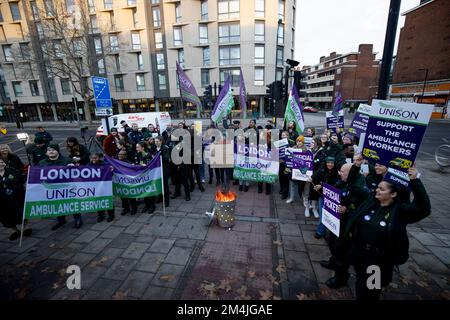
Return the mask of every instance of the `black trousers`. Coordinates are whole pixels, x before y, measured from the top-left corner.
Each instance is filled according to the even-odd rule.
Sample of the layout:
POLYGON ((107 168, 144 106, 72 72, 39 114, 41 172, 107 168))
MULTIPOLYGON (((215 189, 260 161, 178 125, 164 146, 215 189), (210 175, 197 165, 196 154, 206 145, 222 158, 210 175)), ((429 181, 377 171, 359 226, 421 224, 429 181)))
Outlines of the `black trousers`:
MULTIPOLYGON (((348 241, 337 237, 332 233, 330 231, 329 244, 330 251, 332 255, 331 259, 334 263, 336 267, 335 272, 335 276, 338 282, 346 282, 349 278, 349 271, 348 273, 349 265, 348 255, 349 249, 348 241)), ((343 231, 340 231, 341 235, 343 231)))
POLYGON ((283 170, 280 169, 279 174, 279 176, 280 190, 283 197, 287 197, 289 192, 289 177, 290 175, 285 173, 283 168, 283 170))
POLYGON ((266 192, 269 193, 271 192, 271 184, 268 183, 258 182, 258 191, 263 191, 263 183, 265 186, 266 192))
POLYGON ((129 212, 131 208, 132 213, 133 212, 137 212, 137 203, 136 199, 128 198, 121 198, 122 205, 122 209, 123 207, 124 211, 129 212))
POLYGON ((155 196, 151 196, 149 197, 145 197, 144 199, 144 203, 145 207, 154 209, 155 208, 156 198, 155 196))
MULTIPOLYGON (((74 221, 77 222, 81 222, 82 220, 81 214, 73 214, 74 221)), ((62 223, 66 222, 66 217, 64 216, 58 216, 57 218, 57 222, 61 222, 62 223)))
POLYGON ((114 213, 114 209, 111 210, 101 211, 98 212, 98 216, 102 218, 106 217, 105 216, 105 213, 107 213, 110 218, 114 219, 115 215, 114 213))
POLYGON ((190 164, 188 168, 188 177, 190 188, 192 191, 195 187, 194 177, 195 175, 195 179, 199 187, 201 186, 200 171, 200 165, 196 164, 190 164))
POLYGON ((190 185, 188 177, 185 175, 176 175, 175 178, 175 195, 179 196, 180 194, 181 196, 181 187, 183 184, 185 195, 186 196, 190 195, 190 185))

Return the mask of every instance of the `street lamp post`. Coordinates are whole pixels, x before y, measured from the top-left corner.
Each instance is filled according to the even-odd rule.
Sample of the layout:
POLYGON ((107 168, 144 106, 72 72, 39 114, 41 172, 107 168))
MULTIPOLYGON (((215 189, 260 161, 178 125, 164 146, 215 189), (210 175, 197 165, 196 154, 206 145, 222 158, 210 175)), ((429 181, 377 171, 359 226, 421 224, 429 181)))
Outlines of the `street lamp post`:
POLYGON ((429 69, 427 68, 422 68, 418 70, 421 71, 425 71, 425 77, 423 86, 422 91, 421 102, 423 102, 425 91, 428 75, 428 73, 429 69))

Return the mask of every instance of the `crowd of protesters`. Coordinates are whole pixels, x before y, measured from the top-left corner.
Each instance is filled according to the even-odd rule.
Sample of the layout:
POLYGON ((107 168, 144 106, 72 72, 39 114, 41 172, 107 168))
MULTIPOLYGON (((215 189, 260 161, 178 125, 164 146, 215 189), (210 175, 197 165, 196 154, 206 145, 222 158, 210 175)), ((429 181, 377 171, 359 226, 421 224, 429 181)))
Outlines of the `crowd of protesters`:
MULTIPOLYGON (((382 287, 390 284, 394 267, 405 262, 408 257, 408 239, 406 231, 406 224, 417 222, 429 215, 431 211, 429 198, 414 166, 408 170, 410 190, 405 188, 387 176, 388 168, 380 163, 366 163, 357 151, 358 139, 350 134, 328 130, 318 133, 312 128, 307 128, 302 135, 296 128, 294 122, 290 122, 279 134, 279 139, 287 139, 289 148, 304 151, 311 151, 313 155, 313 173, 309 181, 292 180, 292 169, 287 166, 285 160, 281 159, 279 167, 279 183, 281 199, 294 204, 294 210, 304 210, 304 216, 309 219, 312 214, 318 220, 315 238, 327 238, 331 255, 329 260, 320 262, 322 266, 335 271, 334 276, 325 283, 331 288, 338 288, 346 285, 349 278, 349 266, 353 266, 356 273, 356 294, 358 299, 379 299, 381 289, 369 290, 366 285, 368 265, 380 266, 382 287), (324 183, 333 186, 342 191, 339 237, 329 232, 321 222, 324 199, 322 191, 324 183), (296 206, 296 193, 304 206, 296 206), (368 171, 361 171, 362 165, 368 165, 368 171)), ((202 160, 208 144, 215 141, 203 141, 201 150, 194 150, 194 138, 203 132, 197 132, 194 125, 188 126, 183 121, 163 131, 151 124, 144 128, 122 122, 122 131, 112 127, 109 134, 103 141, 103 153, 92 153, 74 137, 68 137, 65 142, 66 157, 61 154, 59 144, 53 142, 53 137, 40 126, 34 136, 34 144, 29 150, 32 166, 51 166, 102 165, 104 155, 132 164, 145 166, 157 156, 162 156, 163 168, 164 196, 148 197, 141 199, 121 198, 122 210, 120 215, 134 215, 138 213, 138 205, 144 204, 141 213, 154 213, 157 203, 164 201, 165 207, 170 207, 170 200, 181 196, 183 191, 185 201, 191 201, 191 193, 197 188, 203 193, 207 184, 233 183, 240 192, 248 192, 252 185, 249 181, 233 180, 233 168, 214 168, 202 162, 196 164, 194 157, 199 156, 202 160), (187 136, 174 137, 173 131, 176 127, 189 131, 191 140, 191 162, 176 164, 172 161, 172 150, 177 149, 187 136), (209 180, 206 184, 206 170, 209 180)), ((8 145, 4 144, 0 146, 0 201, 2 205, 1 224, 12 231, 10 241, 20 237, 20 231, 17 226, 21 224, 25 193, 26 167, 19 157, 12 152, 8 145)), ((267 140, 270 149, 270 132, 262 129, 273 129, 274 125, 270 120, 264 126, 257 126, 255 119, 250 121, 243 133, 253 129, 259 142, 261 134, 268 132, 267 140)), ((115 209, 98 213, 98 222, 115 220, 115 209)), ((271 194, 273 187, 270 183, 255 183, 259 193, 271 194)), ((75 228, 81 228, 83 223, 81 214, 73 214, 75 228)), ((60 216, 51 230, 55 230, 66 224, 66 217, 60 216)), ((246 141, 249 135, 241 134, 234 137, 235 141, 246 141)), ((234 130, 242 129, 240 120, 234 120, 232 126, 234 130)), ((30 228, 25 228, 23 236, 28 236, 33 232, 30 228)), ((217 127, 212 123, 207 129, 217 127)))

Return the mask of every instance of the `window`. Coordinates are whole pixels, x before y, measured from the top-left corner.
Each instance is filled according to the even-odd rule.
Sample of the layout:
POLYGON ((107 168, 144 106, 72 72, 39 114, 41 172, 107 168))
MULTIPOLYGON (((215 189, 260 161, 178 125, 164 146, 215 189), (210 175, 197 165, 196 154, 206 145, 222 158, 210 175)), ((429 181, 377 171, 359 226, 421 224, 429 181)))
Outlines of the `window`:
POLYGON ((284 52, 283 48, 278 47, 277 50, 277 65, 279 66, 283 66, 284 62, 284 52))
POLYGON ((56 89, 55 85, 54 80, 53 78, 49 78, 48 81, 48 83, 50 91, 50 96, 56 97, 57 95, 56 89))
POLYGON ((219 43, 235 42, 239 42, 240 40, 240 25, 238 24, 221 24, 223 25, 219 25, 219 43))
POLYGON ((181 67, 184 68, 185 68, 185 61, 184 50, 182 49, 180 50, 178 50, 178 61, 181 67))
POLYGON ((101 41, 100 37, 98 37, 94 38, 95 53, 98 55, 101 55, 103 53, 101 41))
POLYGON ((224 70, 220 70, 220 82, 222 86, 230 74, 231 78, 232 86, 234 87, 238 87, 240 83, 240 69, 228 69, 224 70))
POLYGON ((182 22, 181 21, 182 16, 181 13, 181 7, 180 3, 176 3, 175 6, 175 17, 176 23, 182 22))
POLYGON ((292 12, 292 24, 295 29, 296 21, 296 11, 295 7, 293 7, 292 12))
POLYGON ((110 42, 110 49, 112 52, 116 52, 119 51, 119 46, 118 39, 117 35, 111 35, 109 36, 110 42))
POLYGON ((204 44, 208 43, 208 29, 207 25, 205 25, 201 24, 200 26, 199 24, 199 40, 200 44, 204 44))
POLYGON ((132 50, 140 50, 141 48, 140 36, 139 32, 133 32, 131 33, 132 39, 132 50))
POLYGON ((11 45, 3 45, 3 51, 5 58, 5 60, 9 62, 14 60, 12 53, 12 49, 11 45))
POLYGON ((219 20, 228 19, 239 18, 239 0, 219 0, 218 5, 218 14, 219 20))
POLYGON ((31 58, 30 50, 29 45, 28 43, 20 43, 20 49, 22 57, 25 60, 27 60, 31 58))
POLYGON ((60 40, 55 40, 53 41, 53 45, 54 55, 58 58, 63 58, 64 56, 64 52, 63 54, 61 42, 60 40))
POLYGON ((109 11, 110 17, 109 19, 110 23, 110 28, 111 30, 115 30, 116 28, 114 16, 114 12, 112 10, 110 13, 109 11))
POLYGON ((95 5, 95 0, 88 0, 88 9, 89 13, 95 13, 96 10, 95 5))
POLYGON ((81 55, 82 45, 81 39, 74 39, 73 44, 74 55, 76 56, 80 56, 81 55))
POLYGON ((265 15, 265 0, 255 0, 255 16, 258 17, 264 17, 265 15))
POLYGON ((53 0, 44 0, 44 4, 47 18, 48 17, 53 17, 55 13, 54 14, 53 0))
POLYGON ((159 90, 166 90, 167 88, 166 79, 166 75, 162 73, 160 73, 159 72, 158 77, 159 90))
POLYGON ((75 6, 74 1, 76 0, 66 0, 66 10, 68 14, 73 14, 75 10, 75 6))
POLYGON ((278 44, 284 44, 284 29, 283 25, 279 25, 278 28, 277 36, 278 42, 278 44))
POLYGON ((208 69, 202 69, 201 72, 201 85, 203 88, 209 85, 210 83, 210 73, 208 69))
POLYGON ((285 1, 283 0, 279 0, 278 3, 278 19, 284 20, 285 5, 285 1))
POLYGON ((164 53, 158 53, 156 54, 157 66, 157 70, 164 70, 165 68, 165 60, 164 53))
POLYGON ((203 21, 208 20, 208 1, 206 0, 202 0, 201 5, 201 20, 203 21))
POLYGON ((161 25, 160 9, 158 8, 153 8, 153 26, 156 27, 160 27, 161 25))
POLYGON ((182 31, 181 27, 175 27, 173 28, 174 38, 174 45, 177 46, 183 45, 182 31))
POLYGON ((264 64, 264 59, 265 47, 262 45, 255 45, 255 59, 254 63, 257 64, 264 64))
POLYGON ((0 22, 4 22, 3 16, 1 10, 0 11, 0 22))
POLYGON ((276 81, 282 81, 283 75, 283 70, 281 69, 277 69, 276 74, 276 81))
POLYGON ((36 80, 30 80, 29 83, 30 89, 32 96, 39 96, 39 94, 38 81, 36 80))
POLYGON ((210 47, 206 47, 204 48, 203 49, 203 66, 210 66, 210 47))
POLYGON ((264 68, 260 67, 256 67, 255 69, 255 73, 254 84, 256 86, 263 86, 264 84, 264 68))
POLYGON ((138 53, 137 56, 137 64, 138 70, 143 70, 144 68, 143 57, 142 53, 138 53))
POLYGON ((234 47, 221 47, 219 51, 219 63, 221 66, 223 65, 240 64, 240 48, 241 47, 238 46, 234 47))
POLYGON ((292 33, 291 46, 292 49, 295 48, 295 32, 293 29, 292 33))
POLYGON ((137 10, 138 9, 134 8, 132 10, 133 26, 136 28, 138 24, 138 21, 137 10))
POLYGON ((158 0, 152 0, 152 4, 155 5, 155 4, 159 4, 160 1, 158 0))
POLYGON ((263 22, 255 22, 255 41, 265 41, 265 23, 263 22))
POLYGON ((338 86, 340 85, 340 80, 336 80, 335 85, 338 86))
POLYGON ((136 0, 127 0, 127 5, 130 6, 136 6, 136 0))
POLYGON ((23 96, 23 90, 22 92, 21 82, 19 81, 12 81, 12 82, 14 93, 16 97, 23 96))
POLYGON ((121 75, 115 75, 114 78, 114 82, 116 90, 116 91, 120 92, 124 91, 124 87, 123 76, 121 75))
POLYGON ((155 45, 156 49, 162 49, 163 47, 162 33, 160 32, 155 32, 155 45))
POLYGON ((38 35, 39 38, 42 39, 44 38, 44 31, 42 26, 40 22, 37 22, 35 23, 38 35))
POLYGON ((136 83, 137 89, 138 91, 142 91, 145 90, 145 84, 144 75, 142 74, 136 74, 136 83))
POLYGON ((97 33, 99 32, 98 28, 97 19, 96 15, 92 15, 90 16, 91 28, 91 32, 93 33, 97 33))
MULTIPOLYGON (((10 3, 10 7, 11 13, 13 20, 14 21, 21 20, 21 17, 19 9, 18 3, 10 3)), ((20 86, 20 83, 19 84, 20 86)))
POLYGON ((121 68, 120 67, 120 57, 119 55, 115 55, 114 58, 115 70, 116 72, 120 72, 121 68))
POLYGON ((105 74, 106 72, 105 68, 104 59, 101 59, 97 61, 97 65, 99 74, 105 74))
POLYGON ((104 0, 104 9, 112 9, 113 7, 113 0, 104 0))
POLYGON ((67 95, 71 94, 71 88, 69 79, 65 78, 60 78, 60 81, 62 93, 63 95, 67 95))
POLYGON ((31 9, 32 9, 33 17, 35 20, 39 19, 39 11, 37 5, 35 1, 30 1, 31 9))

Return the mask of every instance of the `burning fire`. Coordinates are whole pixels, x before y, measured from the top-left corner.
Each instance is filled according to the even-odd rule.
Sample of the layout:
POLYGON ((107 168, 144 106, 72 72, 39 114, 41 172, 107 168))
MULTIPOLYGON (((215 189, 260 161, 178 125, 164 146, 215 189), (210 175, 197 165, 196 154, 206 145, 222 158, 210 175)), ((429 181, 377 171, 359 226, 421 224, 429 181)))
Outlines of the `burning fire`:
POLYGON ((221 202, 230 202, 235 200, 236 198, 236 193, 229 191, 224 193, 220 191, 217 191, 215 197, 216 201, 221 202))

